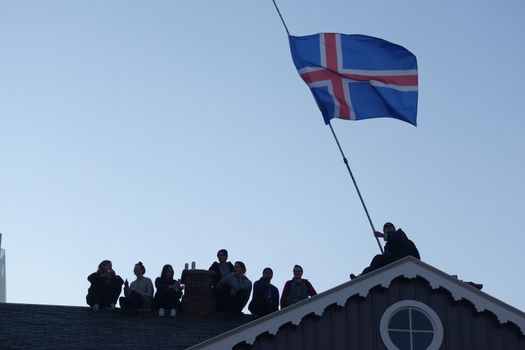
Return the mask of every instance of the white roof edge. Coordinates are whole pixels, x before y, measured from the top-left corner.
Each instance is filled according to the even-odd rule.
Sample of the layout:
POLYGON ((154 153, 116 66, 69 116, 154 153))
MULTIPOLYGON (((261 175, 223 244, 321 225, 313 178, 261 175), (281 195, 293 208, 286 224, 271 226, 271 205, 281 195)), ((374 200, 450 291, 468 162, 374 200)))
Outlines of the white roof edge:
POLYGON ((237 344, 243 342, 253 344, 258 336, 266 332, 275 335, 281 326, 290 322, 295 325, 299 325, 302 319, 307 315, 311 313, 321 316, 326 308, 333 304, 344 306, 349 298, 355 295, 367 296, 370 290, 376 286, 380 285, 387 288, 395 278, 402 276, 409 279, 420 277, 427 280, 432 289, 442 287, 450 292, 455 301, 463 299, 470 301, 478 312, 489 311, 496 315, 500 323, 512 322, 520 328, 522 334, 525 334, 525 313, 435 268, 412 257, 406 257, 389 265, 351 281, 345 283, 274 313, 248 323, 189 348, 188 350, 204 349, 209 350, 216 350, 230 349, 237 344))

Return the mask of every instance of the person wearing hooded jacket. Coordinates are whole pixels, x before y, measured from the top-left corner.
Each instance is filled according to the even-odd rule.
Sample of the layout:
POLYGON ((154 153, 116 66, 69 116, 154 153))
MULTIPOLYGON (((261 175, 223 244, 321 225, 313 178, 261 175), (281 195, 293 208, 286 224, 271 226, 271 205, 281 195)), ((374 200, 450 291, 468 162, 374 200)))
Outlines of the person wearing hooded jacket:
MULTIPOLYGON (((382 237, 386 242, 384 249, 384 253, 376 255, 372 260, 369 266, 363 270, 362 274, 368 273, 385 266, 393 262, 401 259, 407 256, 412 256, 420 260, 420 255, 418 250, 414 243, 409 239, 402 229, 396 229, 392 223, 388 222, 384 224, 383 233, 378 231, 374 232, 375 237, 382 237)), ((351 273, 350 278, 353 279, 358 277, 351 273)))

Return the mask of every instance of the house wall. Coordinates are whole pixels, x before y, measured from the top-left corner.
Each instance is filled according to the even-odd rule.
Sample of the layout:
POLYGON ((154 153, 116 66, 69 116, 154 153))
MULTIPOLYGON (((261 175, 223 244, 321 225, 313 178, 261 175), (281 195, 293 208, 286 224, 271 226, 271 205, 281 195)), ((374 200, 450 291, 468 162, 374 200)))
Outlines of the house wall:
POLYGON ((6 300, 6 267, 5 250, 1 248, 2 235, 0 232, 0 302, 5 304, 6 300))
POLYGON ((377 287, 371 290, 366 298, 355 296, 349 299, 344 307, 333 305, 327 308, 321 317, 312 314, 305 317, 298 326, 288 324, 281 327, 275 336, 267 334, 260 335, 252 346, 243 343, 235 346, 234 350, 278 350, 282 349, 321 350, 386 349, 380 335, 380 321, 384 311, 391 305, 399 301, 410 299, 424 303, 434 310, 442 322, 444 335, 441 349, 483 350, 487 349, 525 349, 525 338, 514 324, 500 324, 494 315, 488 312, 477 312, 472 304, 466 301, 454 301, 449 292, 441 288, 434 290, 421 278, 411 279, 399 278, 394 280, 388 289, 377 287))
POLYGON ((5 254, 5 250, 1 249, 0 250, 0 302, 5 304, 6 300, 6 269, 5 254))

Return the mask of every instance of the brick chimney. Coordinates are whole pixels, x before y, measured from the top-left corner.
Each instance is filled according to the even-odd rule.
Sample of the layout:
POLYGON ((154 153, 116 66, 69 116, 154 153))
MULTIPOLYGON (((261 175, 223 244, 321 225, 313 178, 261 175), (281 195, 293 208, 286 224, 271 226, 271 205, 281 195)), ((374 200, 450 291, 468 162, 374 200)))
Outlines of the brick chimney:
POLYGON ((209 315, 215 313, 215 299, 212 286, 215 275, 215 272, 197 269, 192 269, 188 270, 184 270, 181 277, 182 282, 185 286, 184 295, 182 299, 182 313, 186 315, 209 315))

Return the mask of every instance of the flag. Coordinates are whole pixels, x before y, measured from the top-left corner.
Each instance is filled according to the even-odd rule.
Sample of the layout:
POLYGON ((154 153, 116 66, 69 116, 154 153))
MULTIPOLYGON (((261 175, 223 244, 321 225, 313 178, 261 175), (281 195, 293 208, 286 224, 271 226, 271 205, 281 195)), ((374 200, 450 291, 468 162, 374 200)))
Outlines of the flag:
POLYGON ((362 35, 349 35, 334 33, 321 33, 307 36, 288 36, 293 60, 299 74, 310 88, 327 125, 334 118, 357 120, 381 117, 391 117, 407 122, 416 126, 418 89, 417 61, 415 56, 403 47, 378 38, 362 35))

